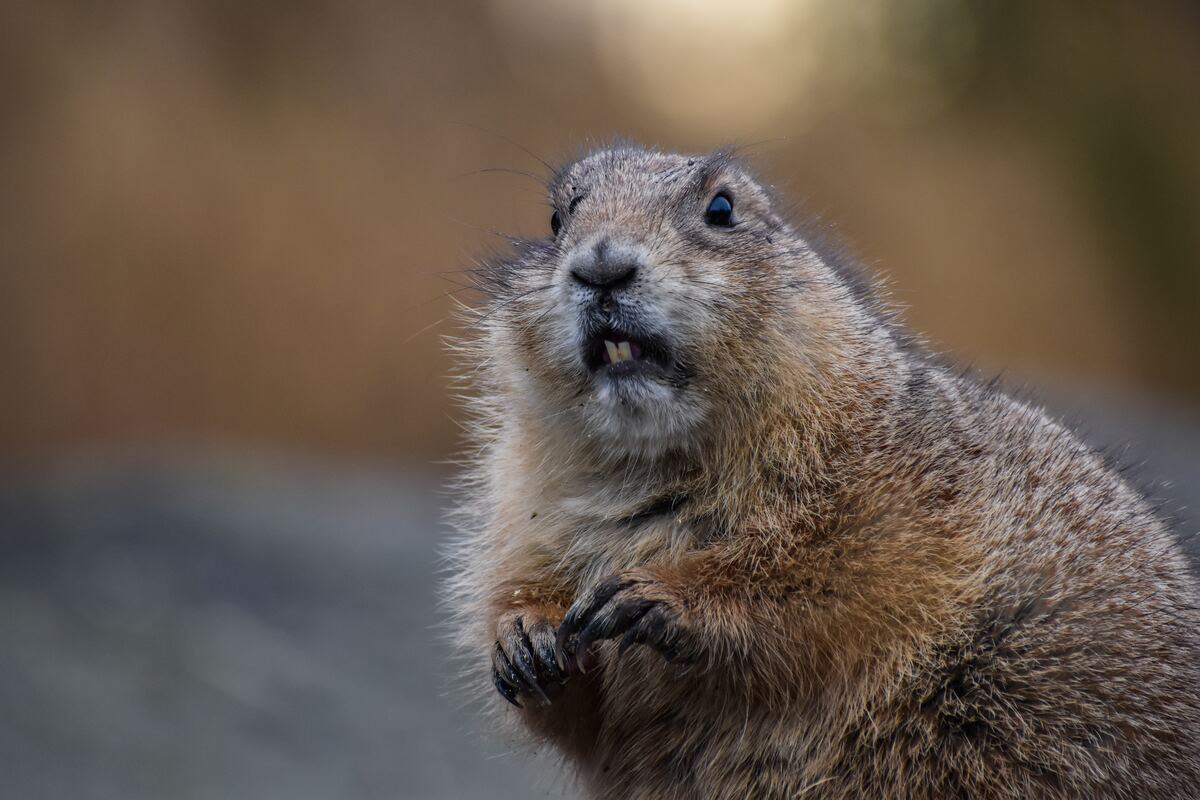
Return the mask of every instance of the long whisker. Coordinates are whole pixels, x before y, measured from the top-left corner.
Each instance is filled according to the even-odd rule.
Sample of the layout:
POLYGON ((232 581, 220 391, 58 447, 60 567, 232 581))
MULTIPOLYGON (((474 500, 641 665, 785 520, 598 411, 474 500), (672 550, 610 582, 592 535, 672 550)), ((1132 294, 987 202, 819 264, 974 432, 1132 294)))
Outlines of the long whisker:
POLYGON ((523 241, 520 237, 516 237, 493 228, 489 228, 476 225, 454 217, 449 217, 450 221, 475 231, 488 234, 503 239, 511 244, 518 244, 523 241))
POLYGON ((538 292, 552 288, 555 285, 551 283, 540 286, 534 288, 509 298, 488 310, 488 312, 474 321, 476 325, 483 324, 500 311, 513 303, 538 292))
POLYGON ((445 322, 447 318, 443 317, 424 327, 402 341, 401 344, 406 345, 410 343, 419 336, 427 332, 433 328, 445 322))
POLYGON ((543 166, 553 175, 555 169, 546 161, 521 144, 497 132, 472 123, 451 120, 446 124, 457 125, 473 129, 480 132, 494 136, 499 139, 520 150, 538 162, 543 166))
POLYGON ((508 168, 493 167, 491 168, 484 168, 461 173, 458 177, 471 177, 477 175, 483 174, 506 173, 528 178, 540 186, 544 185, 544 179, 531 172, 523 170, 508 168))

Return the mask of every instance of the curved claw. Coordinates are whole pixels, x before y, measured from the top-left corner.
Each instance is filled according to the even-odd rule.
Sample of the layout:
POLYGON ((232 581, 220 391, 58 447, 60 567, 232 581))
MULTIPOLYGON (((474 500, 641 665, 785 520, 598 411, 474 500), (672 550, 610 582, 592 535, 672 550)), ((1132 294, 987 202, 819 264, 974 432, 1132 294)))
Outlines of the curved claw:
POLYGON ((620 591, 632 585, 632 581, 622 579, 617 575, 598 583, 585 597, 573 604, 559 625, 556 643, 557 650, 561 653, 579 652, 581 648, 575 647, 567 648, 571 636, 579 633, 581 629, 594 614, 620 591))
POLYGON ((548 689, 558 688, 567 678, 555 652, 554 628, 542 617, 535 618, 532 624, 527 626, 521 616, 511 616, 501 622, 499 639, 495 642, 492 655, 493 681, 499 693, 509 702, 519 707, 524 707, 521 700, 531 697, 544 706, 552 701, 548 689))
POLYGON ((530 652, 536 659, 539 675, 552 682, 559 683, 563 682, 566 678, 555 648, 555 636, 552 630, 548 629, 544 632, 539 632, 534 636, 532 636, 522 628, 524 643, 530 652))
POLYGON ((523 680, 524 687, 531 694, 535 695, 545 704, 549 704, 549 698, 540 686, 536 668, 531 653, 532 647, 520 624, 519 618, 516 627, 522 639, 519 646, 512 648, 512 655, 508 661, 523 680))
POLYGON ((621 637, 617 652, 618 656, 635 643, 652 646, 670 661, 678 661, 681 633, 679 615, 661 586, 651 579, 626 574, 607 578, 577 600, 568 612, 558 630, 556 646, 572 672, 586 672, 589 664, 596 656, 589 650, 595 641, 621 637))
POLYGON ((504 679, 520 693, 529 694, 533 693, 523 674, 515 667, 500 643, 496 642, 494 650, 493 663, 495 668, 504 679))
POLYGON ((517 698, 517 689, 503 678, 497 668, 493 667, 492 674, 493 683, 499 694, 508 702, 518 708, 523 707, 517 698))
POLYGON ((604 608, 593 616, 578 634, 576 647, 577 651, 586 652, 595 640, 612 638, 627 630, 655 605, 653 601, 637 599, 622 603, 616 603, 604 608))

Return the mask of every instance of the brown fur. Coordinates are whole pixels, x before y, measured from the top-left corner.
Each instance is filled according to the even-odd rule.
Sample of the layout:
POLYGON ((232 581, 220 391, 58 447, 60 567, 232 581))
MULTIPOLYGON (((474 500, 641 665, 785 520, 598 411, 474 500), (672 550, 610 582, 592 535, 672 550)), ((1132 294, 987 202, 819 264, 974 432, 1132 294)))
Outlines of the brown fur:
POLYGON ((1200 795, 1200 647, 1195 586, 1176 542, 1145 501, 1098 457, 1040 411, 938 365, 911 342, 869 290, 777 215, 766 192, 725 154, 693 158, 619 146, 581 159, 554 176, 550 196, 565 225, 552 240, 520 243, 516 255, 479 268, 487 298, 464 350, 473 397, 475 455, 461 487, 455 576, 449 589, 460 643, 481 677, 497 647, 515 665, 521 646, 556 652, 560 676, 516 697, 519 710, 490 695, 508 718, 559 749, 594 798, 1190 798, 1200 795), (566 258, 601 235, 635 241, 647 258, 628 297, 669 334, 684 375, 663 394, 605 398, 578 358, 566 258), (588 653, 552 639, 570 608, 576 618, 589 606, 612 625, 588 653), (704 227, 703 208, 718 189, 732 194, 740 223, 727 231, 704 227), (622 623, 623 608, 646 616, 622 623))

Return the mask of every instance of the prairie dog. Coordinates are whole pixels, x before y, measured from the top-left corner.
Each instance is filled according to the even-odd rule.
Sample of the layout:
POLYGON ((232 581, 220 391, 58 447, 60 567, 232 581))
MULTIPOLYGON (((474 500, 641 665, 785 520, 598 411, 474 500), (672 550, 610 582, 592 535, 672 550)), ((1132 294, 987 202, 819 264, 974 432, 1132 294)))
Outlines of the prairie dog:
POLYGON ((1098 456, 1043 412, 937 363, 898 323, 874 287, 780 216, 769 194, 730 154, 675 155, 628 145, 599 150, 563 167, 550 181, 551 230, 475 271, 485 299, 461 348, 472 390, 472 453, 459 493, 450 597, 458 641, 502 718, 557 749, 592 798, 1192 798, 1200 796, 1200 631, 1196 587, 1178 543, 1142 497, 1098 456))

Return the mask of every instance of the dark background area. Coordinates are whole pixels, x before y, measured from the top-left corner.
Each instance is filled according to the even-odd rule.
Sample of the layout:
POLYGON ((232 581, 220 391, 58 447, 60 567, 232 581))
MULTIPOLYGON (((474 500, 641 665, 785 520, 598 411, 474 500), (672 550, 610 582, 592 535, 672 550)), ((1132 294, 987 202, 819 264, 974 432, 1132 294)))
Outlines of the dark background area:
POLYGON ((758 0, 395 2, 121 0, 109 3, 7 1, 0 8, 0 641, 0 795, 27 798, 496 798, 570 794, 545 757, 529 760, 516 743, 482 734, 476 712, 455 690, 435 596, 443 484, 459 440, 441 336, 454 333, 454 302, 473 302, 457 271, 504 242, 496 232, 541 236, 549 224, 539 182, 545 166, 618 134, 672 149, 705 150, 732 142, 800 213, 824 218, 885 280, 908 321, 940 351, 1004 380, 1082 427, 1090 442, 1115 449, 1190 537, 1200 526, 1200 197, 1200 11, 1194 3, 758 0))

